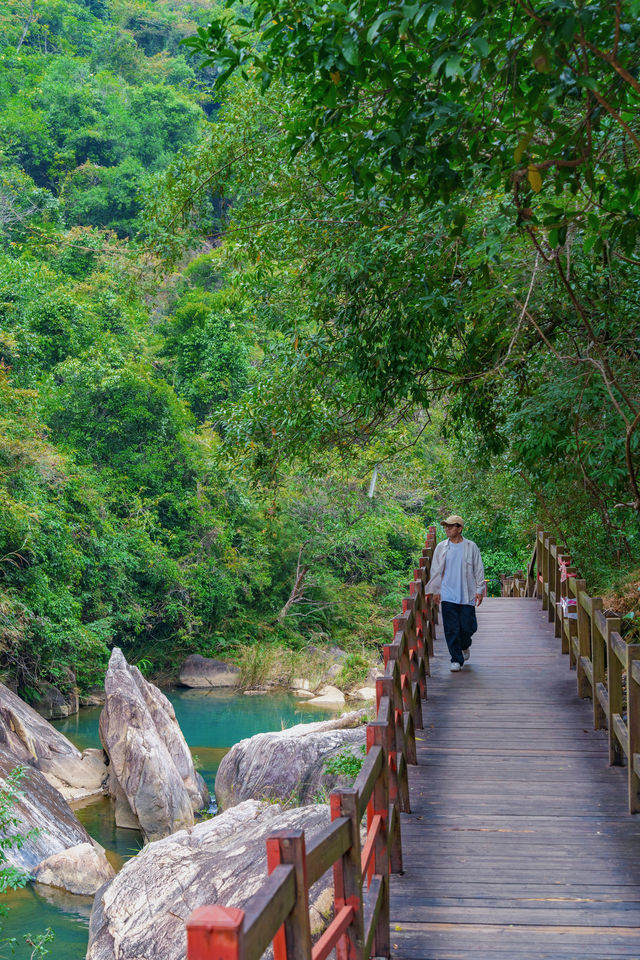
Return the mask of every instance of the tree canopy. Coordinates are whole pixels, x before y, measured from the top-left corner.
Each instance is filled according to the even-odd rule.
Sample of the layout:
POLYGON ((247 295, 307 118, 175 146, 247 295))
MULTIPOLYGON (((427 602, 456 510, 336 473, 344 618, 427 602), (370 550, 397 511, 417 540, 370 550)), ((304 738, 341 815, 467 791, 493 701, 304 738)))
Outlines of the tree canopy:
MULTIPOLYGON (((335 404, 356 412, 363 430, 401 403, 428 408, 446 395, 451 428, 479 430, 489 453, 510 450, 512 461, 539 490, 559 463, 569 465, 589 492, 608 531, 637 530, 640 495, 637 472, 640 420, 637 360, 639 112, 639 24, 637 3, 470 3, 313 3, 289 6, 274 1, 233 8, 188 41, 218 73, 217 85, 224 90, 234 75, 269 97, 290 156, 287 168, 297 187, 273 182, 271 147, 257 141, 253 163, 265 171, 266 202, 240 196, 232 225, 260 265, 258 284, 264 289, 265 255, 270 257, 273 287, 282 287, 281 258, 298 259, 299 273, 290 270, 288 286, 304 290, 294 324, 285 326, 296 353, 306 334, 302 368, 315 368, 317 389, 327 403, 334 399, 336 378, 322 376, 328 367, 352 390, 335 404), (276 221, 269 215, 277 191, 280 215, 276 221)), ((234 157, 234 176, 244 158, 234 157)))
POLYGON ((235 655, 248 641, 301 646, 313 638, 376 647, 428 524, 454 510, 465 515, 492 579, 523 564, 537 517, 563 533, 596 588, 622 582, 638 562, 638 519, 638 18, 637 4, 284 4, 213 5, 203 0, 10 0, 0 13, 0 232, 0 667, 22 694, 36 699, 43 683, 69 683, 68 664, 84 688, 99 678, 111 644, 167 673, 186 652, 235 655))

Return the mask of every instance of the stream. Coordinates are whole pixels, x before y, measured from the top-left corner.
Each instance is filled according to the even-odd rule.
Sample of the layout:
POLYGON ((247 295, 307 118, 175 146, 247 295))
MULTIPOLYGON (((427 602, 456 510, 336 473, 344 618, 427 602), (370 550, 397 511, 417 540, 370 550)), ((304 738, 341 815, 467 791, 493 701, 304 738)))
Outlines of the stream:
MULTIPOLYGON (((180 727, 212 795, 216 772, 221 759, 234 743, 261 732, 278 730, 299 723, 325 719, 334 715, 332 711, 311 707, 286 692, 248 696, 229 691, 172 689, 164 691, 173 704, 180 727)), ((48 926, 54 930, 55 938, 48 947, 52 960, 85 960, 89 919, 93 898, 75 896, 50 887, 30 885, 0 898, 0 902, 10 909, 3 921, 0 936, 0 958, 10 957, 16 960, 29 960, 32 949, 24 941, 24 935, 42 933, 48 926), (6 938, 16 938, 18 942, 13 953, 6 938)), ((91 836, 103 846, 116 869, 142 848, 142 837, 138 831, 115 827, 111 800, 100 798, 80 806, 74 805, 76 814, 91 836)), ((78 715, 59 721, 53 721, 54 725, 81 750, 100 746, 98 728, 101 707, 81 709, 78 715)))

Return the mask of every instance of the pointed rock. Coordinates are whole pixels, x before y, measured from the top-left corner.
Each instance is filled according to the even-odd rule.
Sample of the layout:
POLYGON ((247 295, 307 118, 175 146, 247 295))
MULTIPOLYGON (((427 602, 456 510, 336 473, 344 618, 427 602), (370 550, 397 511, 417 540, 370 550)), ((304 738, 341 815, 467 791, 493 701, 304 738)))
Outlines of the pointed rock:
POLYGON ((147 681, 136 667, 130 666, 119 648, 114 648, 105 679, 105 704, 100 719, 100 738, 110 762, 108 788, 116 800, 116 821, 118 825, 129 827, 138 823, 147 840, 156 840, 194 824, 194 812, 207 807, 209 796, 203 778, 196 772, 190 752, 177 721, 172 704, 157 687, 147 681))

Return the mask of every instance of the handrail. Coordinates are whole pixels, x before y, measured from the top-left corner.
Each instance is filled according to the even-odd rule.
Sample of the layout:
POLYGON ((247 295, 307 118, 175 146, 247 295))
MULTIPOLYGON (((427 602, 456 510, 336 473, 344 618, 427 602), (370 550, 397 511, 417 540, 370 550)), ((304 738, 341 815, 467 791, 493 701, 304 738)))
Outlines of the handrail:
MULTIPOLYGON (((527 583, 535 579, 536 591, 561 643, 562 652, 568 654, 570 668, 576 670, 578 696, 592 699, 594 729, 608 729, 609 749, 609 765, 627 766, 627 791, 629 813, 640 813, 640 665, 640 644, 627 644, 620 634, 619 618, 604 616, 602 599, 588 595, 585 580, 580 578, 565 546, 558 544, 548 531, 539 525, 527 583)), ((534 596, 516 577, 503 577, 503 596, 534 596)))
POLYGON ((279 831, 266 839, 268 877, 242 909, 217 905, 197 907, 187 922, 187 960, 257 960, 273 941, 274 960, 325 960, 335 947, 338 960, 360 960, 390 956, 389 901, 389 874, 403 871, 399 812, 410 812, 407 764, 417 763, 415 730, 423 727, 422 700, 427 698, 427 678, 430 674, 429 659, 433 652, 438 609, 425 591, 436 541, 436 527, 430 527, 420 561, 399 615, 393 621, 393 642, 384 646, 384 674, 376 680, 376 717, 366 728, 366 757, 352 788, 333 790, 330 796, 331 822, 306 844, 303 830, 279 831), (312 945, 309 918, 309 888, 333 867, 334 893, 334 918, 316 944, 312 945), (360 822, 367 813, 367 835, 362 851, 360 847, 360 822))

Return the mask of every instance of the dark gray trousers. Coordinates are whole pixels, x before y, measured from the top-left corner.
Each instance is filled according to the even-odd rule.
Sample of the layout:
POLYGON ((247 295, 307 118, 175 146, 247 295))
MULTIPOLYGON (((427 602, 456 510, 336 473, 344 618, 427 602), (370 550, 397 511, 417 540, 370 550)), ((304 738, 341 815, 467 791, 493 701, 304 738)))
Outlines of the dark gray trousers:
POLYGON ((442 619, 445 636, 452 662, 465 663, 462 651, 468 649, 472 642, 471 637, 477 630, 477 622, 475 606, 442 601, 441 605, 442 619))

